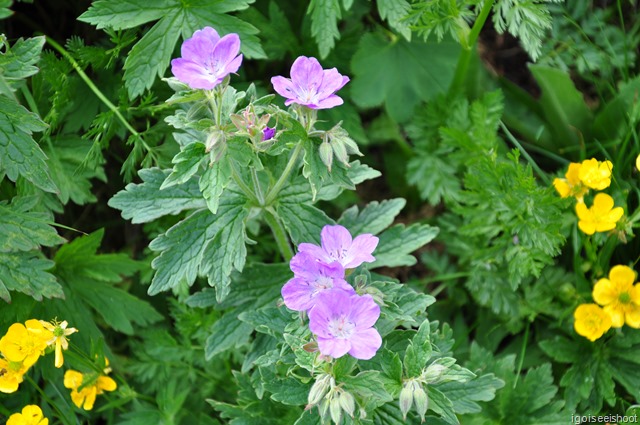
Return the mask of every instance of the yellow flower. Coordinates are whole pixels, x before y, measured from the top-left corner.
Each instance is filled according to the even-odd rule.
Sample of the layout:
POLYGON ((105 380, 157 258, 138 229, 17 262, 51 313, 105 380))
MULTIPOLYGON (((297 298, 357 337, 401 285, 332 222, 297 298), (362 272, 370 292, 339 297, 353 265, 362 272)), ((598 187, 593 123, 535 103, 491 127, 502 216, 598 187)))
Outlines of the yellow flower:
POLYGON ((582 183, 590 188, 597 190, 602 190, 610 186, 611 180, 611 174, 613 166, 611 162, 607 160, 607 161, 600 162, 593 158, 592 159, 583 161, 579 170, 578 176, 582 183))
POLYGON ((609 274, 609 278, 604 278, 599 280, 594 287, 593 292, 593 299, 599 304, 604 307, 604 311, 610 315, 613 327, 619 328, 625 323, 634 328, 640 328, 640 285, 634 285, 635 277, 635 273, 630 267, 619 265, 612 268, 609 274))
POLYGON ((47 345, 47 341, 52 337, 52 333, 45 329, 38 320, 33 319, 27 321, 24 325, 20 323, 16 323, 10 326, 6 334, 0 340, 0 351, 6 359, 12 362, 24 362, 26 367, 32 366, 43 352, 47 345))
POLYGON ((569 166, 564 179, 558 178, 554 179, 553 185, 562 198, 565 198, 571 196, 575 196, 580 201, 582 201, 584 195, 588 192, 589 188, 583 185, 579 177, 579 171, 581 168, 581 163, 571 163, 569 166))
POLYGON ((68 348, 68 341, 66 337, 78 331, 74 328, 67 328, 68 324, 66 320, 60 323, 55 320, 50 323, 41 320, 40 322, 43 326, 46 329, 52 333, 52 338, 46 342, 48 346, 55 344, 55 367, 60 368, 64 362, 62 351, 62 349, 67 350, 68 348))
POLYGON ((640 171, 640 156, 639 154, 636 158, 635 165, 637 170, 640 171))
POLYGON ((22 413, 16 413, 10 416, 6 424, 7 425, 48 425, 49 422, 47 418, 43 417, 43 412, 38 406, 34 405, 27 405, 22 409, 22 413))
POLYGON ((594 197, 594 202, 592 207, 588 209, 584 203, 580 203, 576 204, 576 212, 579 219, 578 226, 586 235, 591 235, 597 232, 602 232, 611 230, 615 228, 617 222, 622 216, 624 212, 621 207, 614 207, 614 202, 610 195, 599 193, 594 197))
POLYGON ((582 304, 578 306, 574 313, 574 329, 578 334, 587 338, 592 342, 599 338, 611 328, 611 317, 601 308, 597 305, 592 303, 590 304, 582 304))
POLYGON ((18 390, 19 384, 23 382, 23 375, 27 372, 28 368, 24 363, 18 362, 11 362, 0 357, 0 392, 7 393, 12 393, 18 390))
MULTIPOLYGON (((77 371, 71 370, 66 370, 64 377, 64 387, 71 389, 71 399, 76 406, 85 410, 90 410, 93 408, 95 401, 97 395, 101 394, 105 391, 114 391, 117 387, 116 382, 110 377, 93 373, 83 374, 77 371), (85 380, 88 384, 79 390, 85 380)), ((104 373, 108 373, 111 369, 105 368, 104 373)))

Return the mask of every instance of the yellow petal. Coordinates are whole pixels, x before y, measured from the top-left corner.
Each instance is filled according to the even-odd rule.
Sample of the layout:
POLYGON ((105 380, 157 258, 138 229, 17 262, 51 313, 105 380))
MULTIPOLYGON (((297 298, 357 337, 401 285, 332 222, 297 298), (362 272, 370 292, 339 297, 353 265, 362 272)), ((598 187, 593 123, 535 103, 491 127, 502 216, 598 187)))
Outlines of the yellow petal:
POLYGON ((117 389, 117 384, 112 378, 105 376, 100 376, 97 381, 97 386, 99 390, 109 391, 113 391, 117 389))
POLYGON ((63 383, 66 388, 75 389, 82 385, 83 376, 80 372, 73 370, 67 370, 64 375, 64 379, 63 383))
POLYGON ((617 222, 624 215, 624 211, 622 207, 617 207, 615 208, 614 208, 608 213, 607 218, 608 221, 617 222))
POLYGON ((636 164, 636 168, 639 172, 640 170, 640 155, 638 155, 636 159, 635 166, 636 164))
POLYGON ((26 405, 22 410, 22 415, 30 420, 26 423, 30 424, 40 420, 43 416, 43 413, 39 406, 35 405, 26 405))
POLYGON ((570 163, 567 171, 565 175, 566 178, 569 184, 573 186, 580 184, 579 172, 581 167, 581 163, 570 163))
POLYGON ((64 362, 60 338, 56 338, 55 353, 55 367, 58 368, 62 367, 62 366, 64 362))
POLYGON ((594 202, 592 208, 593 213, 598 216, 601 216, 609 213, 614 206, 614 201, 612 197, 604 193, 599 193, 594 197, 594 202))
POLYGON ((86 397, 84 390, 82 392, 78 392, 74 389, 71 393, 71 398, 73 403, 79 408, 81 408, 83 404, 86 397))
POLYGON ((604 221, 600 221, 602 222, 597 222, 595 225, 595 230, 598 232, 604 232, 612 230, 616 227, 616 222, 604 221))
POLYGON ((571 187, 567 184, 566 180, 558 178, 554 178, 553 185, 556 190, 562 198, 565 198, 569 196, 571 192, 571 187))
POLYGON ((595 302, 603 306, 610 304, 617 300, 618 296, 618 293, 613 283, 608 279, 602 277, 595 285, 593 289, 592 295, 595 302))
POLYGON ((582 232, 588 235, 592 235, 595 233, 596 229, 596 225, 594 222, 590 221, 578 221, 578 226, 582 232))
POLYGON ((634 283, 636 276, 634 270, 627 266, 623 265, 617 265, 610 269, 609 275, 609 279, 617 285, 625 289, 629 287, 634 283))
POLYGON ((615 303, 604 307, 604 311, 610 315, 611 321, 611 326, 615 328, 623 327, 625 317, 624 316, 624 311, 615 303))
POLYGON ((632 305, 632 307, 628 309, 625 315, 625 321, 627 325, 631 327, 636 329, 640 328, 640 307, 636 305, 632 305))
POLYGON ((88 410, 92 410, 93 407, 95 402, 97 389, 95 386, 91 386, 84 389, 83 390, 86 394, 86 398, 83 407, 83 409, 88 410))
POLYGON ((577 203, 575 208, 576 212, 577 215, 580 220, 588 221, 592 221, 593 220, 593 216, 584 203, 577 203))

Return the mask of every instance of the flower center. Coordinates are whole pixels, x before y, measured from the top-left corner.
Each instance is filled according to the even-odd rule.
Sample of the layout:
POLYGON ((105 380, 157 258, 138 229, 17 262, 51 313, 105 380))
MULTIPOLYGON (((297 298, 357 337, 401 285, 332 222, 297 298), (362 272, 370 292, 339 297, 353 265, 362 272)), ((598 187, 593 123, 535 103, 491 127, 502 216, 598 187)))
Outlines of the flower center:
POLYGON ((329 332, 336 338, 342 339, 346 339, 350 338, 353 333, 355 329, 355 324, 349 321, 347 317, 343 316, 331 320, 328 326, 329 332))
POLYGON ((618 298, 619 302, 624 303, 622 304, 627 304, 631 302, 631 297, 629 293, 627 292, 623 292, 619 294, 618 298))
POLYGON ((329 277, 324 276, 320 276, 315 282, 316 289, 319 291, 322 290, 333 288, 333 279, 329 277))

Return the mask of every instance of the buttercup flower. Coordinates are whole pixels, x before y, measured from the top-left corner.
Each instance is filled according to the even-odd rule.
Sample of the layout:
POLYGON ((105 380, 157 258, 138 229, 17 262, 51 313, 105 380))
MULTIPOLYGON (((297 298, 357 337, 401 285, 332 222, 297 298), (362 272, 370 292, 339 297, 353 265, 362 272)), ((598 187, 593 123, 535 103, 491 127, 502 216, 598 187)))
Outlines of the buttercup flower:
POLYGON ((7 393, 12 393, 18 390, 19 384, 23 382, 23 377, 29 368, 23 364, 25 363, 15 362, 10 362, 0 357, 0 392, 7 393))
POLYGON ((291 270, 294 272, 294 277, 284 285, 281 292, 284 299, 284 303, 289 309, 299 311, 305 311, 313 307, 316 298, 319 293, 330 290, 333 288, 339 288, 348 292, 355 293, 354 289, 344 280, 345 270, 338 262, 334 262, 329 265, 323 263, 316 260, 312 255, 305 252, 300 252, 293 257, 290 263, 291 270))
POLYGON ((236 33, 227 34, 221 38, 213 28, 206 27, 195 32, 192 37, 184 41, 181 48, 182 57, 171 61, 172 73, 180 80, 194 89, 203 89, 210 90, 222 82, 227 75, 237 72, 244 56, 238 55, 240 48, 240 38, 236 33))
POLYGON ((584 203, 580 203, 576 204, 576 212, 579 219, 578 225, 581 231, 588 235, 592 235, 596 232, 603 232, 611 230, 615 228, 617 222, 622 216, 624 212, 622 207, 614 207, 614 202, 612 197, 603 193, 599 193, 595 196, 593 206, 588 209, 584 203))
POLYGON ((16 413, 11 415, 7 421, 6 425, 48 425, 49 422, 48 419, 43 416, 43 413, 39 406, 33 405, 28 405, 23 408, 21 413, 16 413))
POLYGON ((574 311, 574 328, 578 334, 587 338, 592 342, 601 337, 606 332, 609 330, 612 324, 611 317, 601 308, 597 304, 582 304, 574 311))
MULTIPOLYGON (((71 399, 76 406, 85 410, 90 410, 93 408, 95 401, 97 395, 101 394, 105 391, 114 391, 117 387, 117 383, 110 377, 103 375, 97 375, 90 373, 83 374, 74 370, 66 370, 64 377, 64 387, 71 389, 71 399), (94 381, 78 391, 78 388, 83 385, 84 380, 88 382, 94 381)), ((108 373, 111 369, 105 368, 104 373, 108 373)))
POLYGON ((62 351, 62 349, 67 350, 68 348, 68 341, 66 337, 78 331, 74 328, 67 328, 68 324, 67 321, 59 322, 55 321, 51 323, 40 320, 43 327, 52 333, 52 338, 47 341, 48 346, 55 344, 55 367, 60 368, 64 362, 62 351))
POLYGON ((288 106, 294 103, 313 109, 327 109, 343 104, 343 99, 334 94, 340 89, 349 81, 349 78, 340 74, 336 68, 324 70, 316 58, 311 57, 300 56, 294 62, 291 69, 291 79, 280 76, 270 78, 276 92, 287 99, 284 104, 288 106))
POLYGON ((588 192, 589 188, 583 185, 579 177, 579 172, 581 168, 581 163, 571 163, 569 166, 564 179, 558 178, 554 178, 553 185, 562 198, 565 198, 570 196, 574 196, 581 202, 585 194, 588 192))
POLYGON ((625 322, 630 326, 634 328, 640 328, 640 285, 634 285, 635 277, 635 273, 631 268, 621 265, 617 265, 610 270, 609 277, 600 279, 595 285, 593 291, 593 298, 599 305, 604 306, 604 310, 611 318, 612 327, 620 328, 625 322))
POLYGON ((335 358, 341 357, 347 353, 358 359, 369 359, 373 357, 382 344, 381 336, 373 326, 379 317, 380 313, 380 308, 370 295, 359 296, 340 289, 335 289, 328 291, 324 291, 317 295, 315 305, 309 312, 309 328, 317 336, 318 346, 320 353, 335 358))
POLYGON ((47 345, 47 341, 52 337, 52 333, 45 329, 38 320, 33 319, 25 322, 25 325, 20 323, 16 323, 10 326, 6 334, 0 340, 0 351, 7 360, 13 362, 23 362, 27 368, 34 364, 42 354, 47 345))
POLYGON ((364 262, 372 262, 376 259, 371 255, 377 246, 379 239, 371 234, 364 234, 358 235, 354 240, 346 228, 340 225, 325 225, 321 232, 321 247, 314 244, 306 243, 301 243, 298 248, 299 252, 305 252, 310 254, 317 260, 327 264, 337 261, 346 269, 354 268, 360 265, 364 262))
POLYGON ((611 162, 607 160, 608 161, 599 162, 594 158, 583 161, 579 170, 578 175, 583 184, 590 188, 597 190, 602 190, 610 186, 611 180, 611 174, 613 166, 611 162))

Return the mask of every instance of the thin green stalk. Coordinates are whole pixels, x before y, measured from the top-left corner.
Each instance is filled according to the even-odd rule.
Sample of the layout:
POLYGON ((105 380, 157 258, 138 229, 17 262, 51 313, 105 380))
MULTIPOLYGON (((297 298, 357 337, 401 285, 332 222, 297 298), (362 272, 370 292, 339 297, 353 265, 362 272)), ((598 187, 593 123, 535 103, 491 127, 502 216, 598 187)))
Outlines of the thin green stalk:
POLYGON ((260 206, 264 206, 265 204, 265 199, 261 188, 256 169, 252 165, 251 170, 251 174, 254 190, 257 200, 260 206))
POLYGON ((275 184, 267 194, 265 201, 265 205, 271 205, 275 200, 280 191, 284 186, 297 162, 299 156, 302 150, 302 144, 298 143, 295 148, 282 174, 275 184))
POLYGON ((278 218, 272 207, 268 207, 264 209, 264 215, 266 223, 269 225, 272 231, 279 249, 285 261, 289 262, 294 254, 285 231, 284 227, 278 218))
POLYGON ((253 190, 244 182, 242 178, 238 172, 233 160, 229 160, 231 167, 232 173, 232 177, 235 182, 240 188, 247 198, 255 202, 259 202, 253 190))
POLYGON ((529 335, 530 323, 527 323, 525 330, 525 332, 519 359, 514 382, 513 386, 514 390, 516 388, 523 365, 527 346, 529 335))
POLYGON ((543 181, 546 186, 550 186, 551 182, 549 178, 545 172, 541 169, 516 138, 512 134, 508 129, 505 124, 501 121, 500 126, 511 143, 513 143, 518 149, 522 155, 527 161, 543 181))
POLYGON ((106 97, 86 74, 80 66, 70 54, 60 45, 50 37, 46 36, 46 41, 66 59, 67 59, 72 66, 81 78, 93 92, 116 116, 128 131, 139 140, 148 152, 152 152, 152 148, 143 140, 140 133, 133 128, 121 113, 119 109, 106 97))
POLYGON ((467 42, 468 49, 462 49, 456 68, 453 80, 449 89, 449 95, 453 95, 460 91, 468 70, 473 51, 481 30, 483 27, 493 6, 493 0, 485 0, 482 8, 469 34, 467 42))

